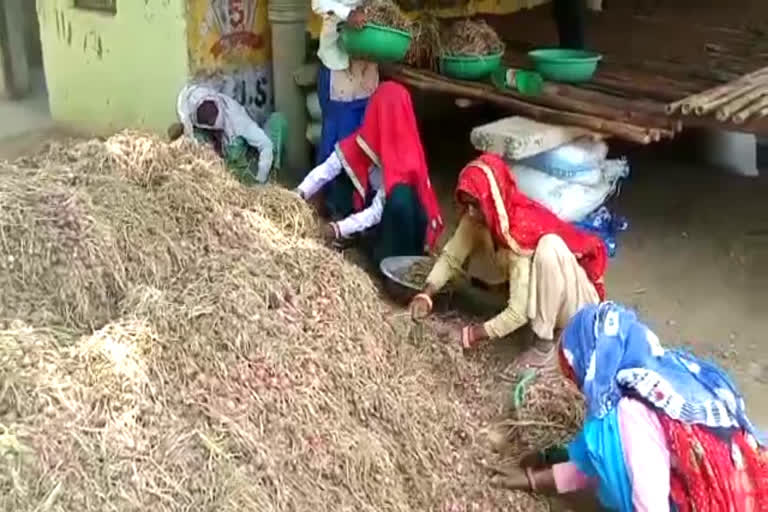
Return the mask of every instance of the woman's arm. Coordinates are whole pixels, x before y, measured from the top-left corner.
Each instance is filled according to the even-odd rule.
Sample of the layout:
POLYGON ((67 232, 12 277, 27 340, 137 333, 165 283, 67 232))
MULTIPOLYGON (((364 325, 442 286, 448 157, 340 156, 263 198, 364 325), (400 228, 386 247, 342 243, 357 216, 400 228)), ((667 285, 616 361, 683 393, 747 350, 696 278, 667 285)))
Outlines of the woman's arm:
POLYGON ((458 226, 452 237, 444 247, 438 259, 426 280, 426 287, 435 291, 439 291, 442 287, 459 274, 466 260, 474 248, 477 237, 477 227, 468 217, 464 216, 460 221, 458 226))
POLYGON ((250 146, 254 147, 259 151, 258 172, 256 178, 259 183, 264 183, 267 181, 272 165, 274 157, 274 147, 271 140, 264 131, 260 128, 256 122, 249 120, 251 122, 241 131, 241 135, 250 146))
POLYGON ((305 199, 309 199, 326 184, 336 178, 342 172, 342 164, 336 153, 333 151, 326 161, 319 165, 308 174, 297 188, 297 192, 305 199))
POLYGON ((524 325, 528 322, 527 313, 530 277, 531 258, 513 255, 510 251, 509 278, 509 297, 506 309, 483 325, 484 330, 490 338, 500 338, 508 335, 524 325))
POLYGON ((360 212, 350 215, 336 224, 336 229, 339 236, 345 238, 357 233, 359 233, 376 225, 380 222, 383 212, 386 196, 383 188, 379 188, 370 206, 360 212))
POLYGON ((428 276, 424 287, 421 292, 415 296, 410 305, 411 316, 416 320, 423 319, 431 313, 432 307, 432 298, 442 287, 459 273, 464 263, 474 248, 477 238, 478 227, 465 215, 461 219, 455 232, 443 249, 440 256, 428 276))

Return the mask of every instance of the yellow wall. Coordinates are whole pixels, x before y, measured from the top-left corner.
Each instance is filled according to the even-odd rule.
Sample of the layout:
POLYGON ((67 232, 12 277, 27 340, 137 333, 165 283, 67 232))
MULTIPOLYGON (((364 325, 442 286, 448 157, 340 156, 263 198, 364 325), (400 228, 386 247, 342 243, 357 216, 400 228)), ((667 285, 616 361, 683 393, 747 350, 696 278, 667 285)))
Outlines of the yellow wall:
POLYGON ((201 80, 238 100, 258 122, 263 122, 272 109, 272 93, 270 35, 267 14, 267 2, 263 0, 187 0, 188 42, 191 74, 201 80))
POLYGON ((38 14, 52 116, 58 121, 77 124, 80 128, 106 132, 128 127, 161 132, 175 119, 176 96, 189 75, 185 12, 185 0, 122 0, 117 3, 118 11, 115 15, 73 8, 73 0, 39 0, 38 14))

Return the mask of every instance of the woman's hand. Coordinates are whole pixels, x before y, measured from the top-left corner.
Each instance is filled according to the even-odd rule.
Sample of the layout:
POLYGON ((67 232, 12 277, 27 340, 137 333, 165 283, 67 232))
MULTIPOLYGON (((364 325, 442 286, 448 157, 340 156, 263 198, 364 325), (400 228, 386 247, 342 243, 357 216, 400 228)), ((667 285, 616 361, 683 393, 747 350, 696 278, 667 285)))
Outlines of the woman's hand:
POLYGON ((531 491, 531 487, 528 475, 525 469, 518 467, 513 467, 511 468, 505 468, 503 472, 493 476, 490 483, 494 486, 514 490, 531 491))
POLYGON ((418 293, 411 301, 409 308, 413 321, 419 321, 424 319, 431 314, 433 307, 433 302, 430 295, 427 293, 418 293))
POLYGON ((321 229, 322 237, 330 241, 336 241, 339 237, 338 229, 336 227, 334 223, 329 223, 322 226, 321 229))
POLYGON ((461 331, 461 336, 460 343, 463 349, 470 349, 479 342, 489 338, 489 337, 483 325, 469 325, 464 327, 461 331))
POLYGON ((353 9, 350 13, 346 21, 346 24, 355 29, 359 30, 363 28, 366 22, 365 16, 361 9, 353 9))
POLYGON ((171 142, 175 141, 179 138, 184 134, 184 126, 180 123, 177 122, 170 125, 167 131, 168 138, 171 142))

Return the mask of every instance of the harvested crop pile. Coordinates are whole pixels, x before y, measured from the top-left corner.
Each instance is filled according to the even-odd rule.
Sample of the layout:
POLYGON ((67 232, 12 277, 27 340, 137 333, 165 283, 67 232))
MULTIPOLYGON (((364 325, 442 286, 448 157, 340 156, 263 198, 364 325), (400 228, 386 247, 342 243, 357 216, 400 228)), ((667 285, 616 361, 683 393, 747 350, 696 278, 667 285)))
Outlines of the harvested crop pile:
POLYGON ((411 22, 405 15, 397 4, 392 0, 366 0, 362 8, 366 22, 409 32, 411 27, 411 22))
POLYGON ((584 407, 583 398, 574 385, 558 374, 550 372, 530 373, 522 377, 515 387, 512 395, 513 403, 503 419, 495 423, 491 429, 491 439, 497 450, 506 458, 516 461, 532 452, 538 452, 567 442, 581 429, 584 419, 584 407))
POLYGON ((443 36, 441 43, 443 55, 452 56, 483 56, 497 54, 504 51, 505 45, 494 29, 482 20, 476 21, 466 19, 454 23, 443 36))
POLYGON ((468 359, 430 329, 416 334, 406 315, 391 310, 368 275, 317 241, 312 213, 288 192, 272 187, 242 188, 209 151, 181 141, 170 146, 151 137, 124 133, 108 140, 59 145, 33 157, 0 166, 0 279, 4 292, 0 316, 0 510, 31 511, 247 510, 278 511, 341 510, 399 511, 544 510, 546 506, 528 495, 490 488, 478 461, 493 455, 474 435, 497 414, 498 364, 487 358, 468 359))
POLYGON ((410 29, 412 36, 412 41, 405 59, 406 64, 415 67, 437 71, 438 58, 441 54, 440 29, 440 24, 438 19, 435 15, 428 12, 422 12, 413 21, 410 29))

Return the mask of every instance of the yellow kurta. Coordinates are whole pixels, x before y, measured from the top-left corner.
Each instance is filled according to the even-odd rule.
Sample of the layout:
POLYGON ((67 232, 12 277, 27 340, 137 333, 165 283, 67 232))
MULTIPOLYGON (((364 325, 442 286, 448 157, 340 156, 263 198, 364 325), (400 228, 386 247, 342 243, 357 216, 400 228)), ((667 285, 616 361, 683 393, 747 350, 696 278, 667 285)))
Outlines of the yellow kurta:
POLYGON ((427 283, 437 289, 441 289, 446 283, 460 274, 468 262, 471 275, 491 284, 496 284, 509 280, 509 296, 507 308, 483 325, 491 338, 504 337, 531 321, 534 332, 542 339, 552 339, 555 328, 562 328, 576 311, 586 304, 599 302, 599 296, 584 270, 562 240, 556 235, 544 235, 532 255, 524 255, 505 248, 496 249, 490 232, 487 228, 464 216, 450 241, 445 246, 439 258, 427 279, 427 283))

